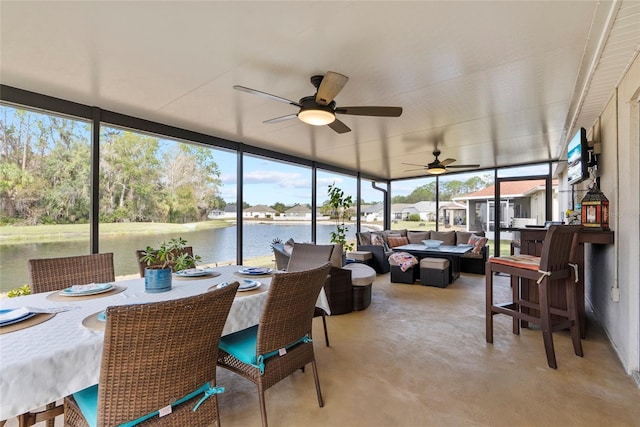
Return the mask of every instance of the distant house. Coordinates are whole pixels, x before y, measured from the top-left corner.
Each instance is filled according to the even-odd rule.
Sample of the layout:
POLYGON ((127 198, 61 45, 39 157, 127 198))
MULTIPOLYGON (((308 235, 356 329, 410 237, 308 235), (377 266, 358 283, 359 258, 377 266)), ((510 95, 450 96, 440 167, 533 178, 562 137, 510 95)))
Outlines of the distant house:
POLYGON ((255 205, 257 206, 250 207, 243 210, 243 218, 272 218, 276 215, 277 211, 270 207, 265 205, 255 205))
POLYGON ((361 205, 361 215, 363 220, 367 222, 371 222, 382 221, 384 217, 384 207, 382 203, 379 203, 371 205, 361 205))
POLYGON ((439 221, 446 226, 454 225, 459 226, 465 225, 467 222, 467 204, 458 202, 445 202, 440 204, 439 209, 440 213, 439 217, 439 221))
POLYGON ((225 212, 223 211, 225 210, 217 209, 212 209, 207 216, 209 219, 213 219, 220 218, 224 217, 225 212))
POLYGON ((224 217, 227 218, 235 218, 237 213, 237 206, 234 202, 233 204, 227 204, 224 209, 224 217))
MULTIPOLYGON (((521 227, 527 224, 544 224, 546 219, 545 214, 546 201, 545 196, 545 180, 525 180, 523 181, 506 181, 501 183, 500 190, 500 203, 501 227, 521 227)), ((481 190, 454 198, 455 202, 467 204, 466 216, 468 219, 467 230, 477 230, 494 231, 494 204, 495 184, 481 190)), ((552 197, 557 200, 557 181, 552 182, 552 197)), ((561 212, 554 211, 551 218, 561 218, 561 212)), ((557 210, 558 203, 553 202, 552 206, 557 210)))
POLYGON ((311 220, 312 212, 310 208, 305 205, 298 204, 290 208, 285 211, 284 214, 286 218, 293 218, 300 219, 311 220))
POLYGON ((413 205, 404 203, 398 203, 394 204, 391 204, 391 220, 406 220, 413 209, 413 205))

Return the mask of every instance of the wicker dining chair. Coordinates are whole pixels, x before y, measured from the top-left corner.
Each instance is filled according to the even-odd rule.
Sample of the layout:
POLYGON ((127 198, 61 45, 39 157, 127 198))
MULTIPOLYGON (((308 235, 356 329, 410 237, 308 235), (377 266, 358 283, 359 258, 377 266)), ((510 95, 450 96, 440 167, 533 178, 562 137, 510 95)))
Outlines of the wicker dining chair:
MULTIPOLYGON (((351 279, 350 272, 340 269, 341 265, 341 260, 339 265, 335 265, 335 252, 339 252, 340 260, 342 253, 342 245, 319 245, 304 243, 294 243, 293 248, 288 260, 286 271, 290 272, 301 271, 319 267, 328 261, 332 261, 332 266, 328 277, 324 285, 326 293, 329 290, 338 287, 333 283, 337 280, 343 280, 345 274, 349 276, 348 278, 349 283, 348 288, 349 293, 351 293, 351 279)), ((329 340, 326 319, 327 314, 324 309, 315 306, 314 313, 314 318, 319 316, 322 320, 326 346, 330 345, 329 340)))
POLYGON ((106 322, 99 384, 65 398, 65 427, 89 426, 85 416, 93 411, 97 426, 113 426, 150 416, 139 425, 186 426, 220 426, 217 396, 224 389, 216 387, 216 367, 219 340, 239 284, 235 282, 227 286, 199 295, 169 301, 108 307, 106 311, 106 322), (170 414, 158 417, 158 411, 173 406, 170 414))
MULTIPOLYGON (((145 261, 141 261, 141 257, 145 254, 145 250, 136 250, 136 259, 138 264, 140 277, 145 278, 145 268, 152 266, 159 266, 163 264, 156 264, 148 265, 145 261)), ((193 257, 193 248, 190 246, 186 246, 178 253, 173 255, 178 256, 185 253, 193 257)), ((173 264, 172 267, 173 269, 173 264)))
POLYGON ((43 259, 32 259, 28 261, 28 265, 31 283, 31 289, 32 293, 37 293, 54 291, 59 290, 75 285, 82 285, 92 283, 105 283, 115 281, 115 276, 113 258, 113 253, 101 253, 97 254, 43 259))
POLYGON ((550 227, 545 236, 541 256, 519 255, 489 258, 486 264, 486 342, 493 343, 493 315, 500 314, 511 316, 513 321, 512 330, 513 334, 519 334, 521 322, 530 322, 541 326, 548 367, 557 368, 552 332, 569 328, 575 354, 582 357, 583 352, 578 321, 576 284, 577 280, 577 266, 574 259, 578 234, 582 227, 581 225, 571 226, 563 225, 550 227), (499 304, 493 302, 493 275, 498 272, 509 274, 511 278, 511 301, 499 304), (551 307, 549 301, 551 292, 559 292, 564 283, 567 308, 551 307), (538 301, 531 301, 527 295, 521 295, 522 279, 531 281, 533 286, 537 286, 538 294, 538 301))
POLYGON ((269 388, 308 364, 312 364, 313 373, 319 407, 324 406, 318 375, 313 344, 310 340, 313 314, 317 297, 330 269, 330 264, 326 263, 321 267, 304 271, 279 273, 274 276, 270 285, 266 302, 258 325, 239 332, 221 337, 218 358, 218 365, 238 374, 257 385, 263 427, 267 427, 267 416, 264 393, 269 388))
MULTIPOLYGON (((113 253, 96 254, 66 257, 39 259, 32 259, 28 261, 28 268, 30 276, 30 284, 32 293, 39 293, 60 290, 75 285, 80 285, 92 283, 99 283, 114 282, 115 276, 113 258, 113 253)), ((17 416, 19 427, 27 427, 46 420, 47 427, 54 427, 55 417, 63 414, 63 406, 55 403, 46 404, 46 409, 41 411, 24 413, 17 416)))

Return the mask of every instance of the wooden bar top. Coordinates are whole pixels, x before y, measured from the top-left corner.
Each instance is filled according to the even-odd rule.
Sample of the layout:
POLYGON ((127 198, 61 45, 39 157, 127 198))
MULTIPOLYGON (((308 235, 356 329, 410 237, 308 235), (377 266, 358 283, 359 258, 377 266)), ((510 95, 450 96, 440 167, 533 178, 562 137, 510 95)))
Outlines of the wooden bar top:
MULTIPOLYGON (((579 243, 604 244, 614 244, 614 232, 611 230, 602 230, 585 228, 580 231, 579 238, 579 243)), ((546 235, 547 229, 541 228, 522 228, 517 230, 521 233, 521 240, 533 240, 540 241, 544 240, 544 236, 546 235)))

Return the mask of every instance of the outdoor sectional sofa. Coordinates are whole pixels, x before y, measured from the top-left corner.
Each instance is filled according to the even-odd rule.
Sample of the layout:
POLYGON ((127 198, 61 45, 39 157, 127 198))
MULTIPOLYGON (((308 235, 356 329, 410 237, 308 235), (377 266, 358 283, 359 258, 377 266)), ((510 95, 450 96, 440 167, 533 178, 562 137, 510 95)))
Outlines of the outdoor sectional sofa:
MULTIPOLYGON (((448 231, 442 232, 429 230, 425 231, 404 230, 388 230, 357 233, 357 251, 367 251, 372 253, 370 264, 379 275, 391 271, 388 258, 392 251, 392 247, 410 243, 421 244, 424 239, 443 240, 443 245, 451 245, 468 244, 471 234, 485 238, 485 231, 448 231)), ((485 243, 477 253, 469 252, 461 257, 461 273, 485 274, 485 264, 488 258, 489 248, 485 243)))

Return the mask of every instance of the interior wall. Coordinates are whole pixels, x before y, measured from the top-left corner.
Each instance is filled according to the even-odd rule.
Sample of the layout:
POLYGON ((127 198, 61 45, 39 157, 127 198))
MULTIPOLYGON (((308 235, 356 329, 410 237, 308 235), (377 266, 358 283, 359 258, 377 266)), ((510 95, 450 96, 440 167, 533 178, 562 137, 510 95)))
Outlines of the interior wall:
POLYGON ((638 132, 638 99, 640 95, 640 56, 637 56, 603 112, 591 129, 592 141, 602 143, 602 152, 598 160, 601 189, 610 202, 610 227, 615 233, 615 245, 585 245, 585 255, 586 297, 608 335, 626 371, 637 378, 640 365, 640 266, 640 175, 638 166, 640 162, 640 144, 638 132))

